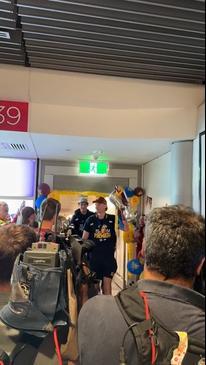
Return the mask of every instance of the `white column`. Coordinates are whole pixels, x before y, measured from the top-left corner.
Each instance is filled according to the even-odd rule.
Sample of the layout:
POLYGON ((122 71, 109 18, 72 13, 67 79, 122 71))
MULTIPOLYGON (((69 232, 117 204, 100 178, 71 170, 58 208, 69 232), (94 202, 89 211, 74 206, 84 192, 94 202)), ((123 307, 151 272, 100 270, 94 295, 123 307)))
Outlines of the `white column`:
POLYGON ((193 141, 181 141, 173 142, 171 151, 172 157, 171 185, 172 189, 172 204, 181 204, 192 207, 192 190, 193 168, 193 141))

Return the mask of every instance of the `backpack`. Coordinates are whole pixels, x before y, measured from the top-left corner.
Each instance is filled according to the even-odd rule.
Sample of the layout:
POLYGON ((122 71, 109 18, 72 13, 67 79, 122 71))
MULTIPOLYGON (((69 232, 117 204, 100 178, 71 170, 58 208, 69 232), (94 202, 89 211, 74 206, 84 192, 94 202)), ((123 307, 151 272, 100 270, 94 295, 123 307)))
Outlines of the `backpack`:
MULTIPOLYGON (((3 323, 11 327, 23 332, 37 337, 44 338, 48 333, 53 332, 56 327, 70 325, 70 320, 68 312, 67 279, 67 272, 71 265, 68 256, 65 251, 61 250, 55 253, 44 250, 36 250, 32 251, 26 251, 24 255, 19 255, 16 260, 14 265, 11 284, 11 293, 9 302, 0 312, 0 317, 3 323), (47 267, 47 261, 49 264, 47 267)), ((37 243, 37 245, 42 243, 37 243)))
POLYGON ((120 351, 120 361, 119 365, 128 365, 127 361, 125 347, 126 338, 130 331, 132 332, 137 352, 137 364, 142 365, 205 365, 205 344, 195 339, 190 337, 184 332, 174 332, 168 329, 151 311, 149 307, 147 296, 145 293, 138 290, 137 286, 134 286, 121 292, 115 297, 116 302, 128 326, 128 330, 125 333, 120 351))

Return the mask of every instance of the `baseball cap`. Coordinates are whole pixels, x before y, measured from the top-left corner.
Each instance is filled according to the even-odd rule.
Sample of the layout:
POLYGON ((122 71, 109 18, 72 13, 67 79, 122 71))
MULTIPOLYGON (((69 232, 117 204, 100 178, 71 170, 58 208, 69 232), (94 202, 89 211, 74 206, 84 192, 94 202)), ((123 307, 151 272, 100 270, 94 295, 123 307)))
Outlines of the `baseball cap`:
POLYGON ((78 202, 79 204, 83 204, 84 203, 88 204, 88 200, 87 197, 80 197, 80 198, 78 202))
POLYGON ((38 337, 45 337, 48 333, 48 329, 52 330, 53 328, 51 323, 49 319, 37 308, 36 308, 32 302, 13 302, 10 300, 8 304, 3 307, 0 311, 0 319, 6 326, 17 329, 17 330, 25 332, 38 337))
POLYGON ((107 202, 105 198, 104 197, 100 197, 98 198, 94 201, 93 202, 93 203, 97 203, 107 205, 107 202))

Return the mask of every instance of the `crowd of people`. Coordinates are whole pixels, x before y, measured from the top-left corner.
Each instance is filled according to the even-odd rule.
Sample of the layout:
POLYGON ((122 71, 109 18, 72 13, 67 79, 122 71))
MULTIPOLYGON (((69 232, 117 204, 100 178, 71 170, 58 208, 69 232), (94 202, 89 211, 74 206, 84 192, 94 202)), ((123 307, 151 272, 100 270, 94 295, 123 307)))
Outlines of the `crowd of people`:
MULTIPOLYGON (((146 320, 149 313, 167 328, 175 333, 185 333, 189 339, 195 339, 196 346, 204 342, 205 334, 205 297, 193 289, 197 278, 201 275, 205 259, 205 219, 191 209, 181 206, 171 206, 154 209, 147 218, 145 227, 145 219, 141 218, 139 223, 140 229, 136 237, 137 253, 144 256, 144 272, 141 279, 132 286, 120 293, 117 298, 112 296, 112 280, 117 270, 117 264, 115 254, 117 240, 115 222, 115 216, 107 213, 107 200, 103 197, 98 197, 94 202, 96 209, 95 213, 88 210, 89 203, 86 197, 81 197, 78 202, 78 208, 75 212, 70 222, 73 234, 85 240, 92 240, 95 246, 88 255, 90 269, 95 275, 97 282, 101 282, 101 291, 103 295, 98 295, 88 301, 88 283, 83 281, 81 289, 83 307, 80 312, 78 324, 78 344, 79 358, 75 361, 68 364, 88 365, 99 364, 117 365, 121 364, 136 365, 149 364, 160 365, 156 361, 159 355, 155 351, 154 339, 156 335, 150 327, 146 327, 153 357, 153 362, 146 362, 134 337, 138 337, 133 330, 135 319, 138 315, 136 302, 138 292, 146 306, 146 320), (126 304, 123 311, 119 303, 126 304), (130 310, 129 315, 124 316, 125 311, 130 310), (126 319, 132 316, 132 322, 126 319)), ((29 207, 22 206, 16 217, 10 218, 8 205, 4 202, 0 202, 0 309, 8 303, 10 295, 10 281, 15 260, 19 253, 23 253, 35 242, 48 240, 55 242, 57 218, 61 211, 61 204, 56 200, 48 197, 50 190, 43 185, 40 190, 40 196, 37 202, 36 209, 29 207)), ((36 340, 31 337, 21 356, 13 365, 25 364, 32 365, 58 364, 58 358, 53 345, 52 338, 48 335, 44 341, 37 345, 36 340)), ((173 357, 171 364, 203 365, 204 353, 195 353, 187 346, 183 346, 184 350, 180 351, 182 343, 180 338, 179 346, 173 357), (187 362, 182 362, 186 355, 187 362)), ((22 334, 15 330, 7 327, 0 321, 0 347, 9 354, 16 343, 22 342, 22 334)))

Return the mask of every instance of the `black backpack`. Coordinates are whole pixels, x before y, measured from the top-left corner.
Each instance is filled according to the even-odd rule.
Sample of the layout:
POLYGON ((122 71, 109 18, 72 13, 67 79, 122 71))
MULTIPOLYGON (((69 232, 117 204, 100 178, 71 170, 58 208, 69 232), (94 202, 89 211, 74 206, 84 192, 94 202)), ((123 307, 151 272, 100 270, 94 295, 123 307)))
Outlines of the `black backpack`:
POLYGON ((125 349, 125 341, 130 331, 132 332, 136 346, 137 352, 137 364, 142 365, 191 365, 205 365, 204 356, 205 358, 205 344, 193 338, 187 336, 187 334, 183 333, 183 337, 188 338, 188 347, 184 347, 184 343, 181 342, 178 333, 170 330, 151 312, 148 303, 147 295, 139 290, 136 285, 119 293, 115 298, 119 308, 128 326, 128 329, 125 333, 120 351, 120 365, 129 365, 125 349), (178 360, 178 348, 183 345, 182 361, 178 360))

